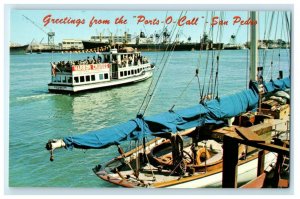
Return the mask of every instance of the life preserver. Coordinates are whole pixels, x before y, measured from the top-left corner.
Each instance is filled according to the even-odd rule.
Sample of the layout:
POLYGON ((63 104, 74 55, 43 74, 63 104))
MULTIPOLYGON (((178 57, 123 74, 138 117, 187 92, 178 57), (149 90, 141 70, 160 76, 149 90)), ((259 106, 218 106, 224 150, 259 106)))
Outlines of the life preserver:
POLYGON ((203 147, 199 149, 196 154, 196 164, 199 165, 203 162, 211 157, 211 156, 207 149, 203 147))

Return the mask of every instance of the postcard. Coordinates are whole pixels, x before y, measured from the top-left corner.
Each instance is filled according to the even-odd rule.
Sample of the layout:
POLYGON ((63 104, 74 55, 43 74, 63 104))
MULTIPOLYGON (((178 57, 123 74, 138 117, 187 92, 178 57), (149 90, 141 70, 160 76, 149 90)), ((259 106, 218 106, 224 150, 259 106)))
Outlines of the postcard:
POLYGON ((9 130, 9 162, 8 187, 13 188, 119 188, 268 188, 290 188, 290 150, 291 94, 292 14, 291 9, 258 10, 254 9, 232 10, 201 9, 178 10, 163 8, 159 10, 127 9, 73 9, 64 6, 63 9, 30 9, 10 8, 9 13, 9 130))

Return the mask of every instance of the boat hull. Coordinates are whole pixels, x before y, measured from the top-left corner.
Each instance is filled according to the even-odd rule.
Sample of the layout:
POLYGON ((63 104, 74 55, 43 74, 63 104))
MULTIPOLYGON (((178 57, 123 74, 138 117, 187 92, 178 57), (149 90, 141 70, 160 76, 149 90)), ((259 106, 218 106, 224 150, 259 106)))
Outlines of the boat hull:
POLYGON ((82 41, 84 48, 85 49, 89 49, 105 47, 109 45, 108 43, 96 41, 90 41, 82 40, 82 41))
MULTIPOLYGON (((220 170, 220 171, 204 177, 200 177, 194 180, 190 180, 186 179, 185 182, 181 182, 175 183, 172 185, 162 186, 164 185, 158 187, 175 188, 206 188, 204 187, 214 188, 221 187, 222 185, 222 170, 220 170)), ((238 167, 238 183, 241 184, 248 182, 256 177, 258 161, 257 156, 252 158, 251 157, 248 161, 242 162, 240 163, 238 167)), ((269 165, 276 162, 276 156, 272 153, 267 153, 265 157, 265 168, 263 169, 268 169, 269 165)))
POLYGON ((118 86, 131 84, 143 81, 148 79, 152 77, 153 73, 153 69, 147 71, 146 70, 144 74, 128 78, 122 79, 117 79, 105 82, 93 83, 81 85, 72 85, 56 84, 50 83, 48 84, 48 88, 49 92, 58 93, 71 93, 69 94, 85 91, 108 88, 112 87, 116 87, 118 86))
POLYGON ((20 46, 10 47, 10 54, 13 55, 21 55, 26 54, 26 52, 28 48, 29 45, 22 45, 24 46, 20 46))
MULTIPOLYGON (((222 166, 221 168, 210 171, 203 173, 196 174, 192 176, 186 177, 179 177, 176 179, 168 181, 155 183, 149 186, 145 186, 138 183, 134 183, 107 173, 103 170, 95 173, 97 176, 106 181, 116 185, 125 187, 130 188, 144 187, 145 188, 216 188, 222 186, 222 166)), ((256 177, 258 161, 257 154, 244 160, 239 161, 238 168, 238 184, 244 184, 250 181, 256 177)), ((268 168, 271 168, 270 165, 275 163, 277 158, 275 154, 270 152, 265 155, 265 170, 268 170, 268 168)))

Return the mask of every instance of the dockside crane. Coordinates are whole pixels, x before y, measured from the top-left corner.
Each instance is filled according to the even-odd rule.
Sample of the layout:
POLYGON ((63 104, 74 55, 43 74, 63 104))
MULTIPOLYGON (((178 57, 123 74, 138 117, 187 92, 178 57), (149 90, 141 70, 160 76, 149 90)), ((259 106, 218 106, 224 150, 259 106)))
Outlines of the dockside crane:
POLYGON ((23 17, 29 21, 35 26, 42 31, 48 36, 48 45, 52 46, 56 45, 54 43, 54 40, 55 32, 51 31, 47 32, 41 27, 32 20, 26 16, 24 15, 22 15, 23 17))

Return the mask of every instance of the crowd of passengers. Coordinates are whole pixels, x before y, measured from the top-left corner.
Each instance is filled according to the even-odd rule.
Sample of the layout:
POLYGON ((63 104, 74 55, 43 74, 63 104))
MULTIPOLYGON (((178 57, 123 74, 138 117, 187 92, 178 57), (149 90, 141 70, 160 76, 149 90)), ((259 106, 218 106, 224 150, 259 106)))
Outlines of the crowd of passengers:
POLYGON ((140 56, 140 54, 136 55, 132 55, 134 56, 128 55, 130 56, 125 55, 122 57, 121 58, 121 62, 117 62, 117 60, 113 59, 112 63, 115 64, 115 63, 119 65, 121 66, 119 67, 126 67, 128 65, 132 66, 133 65, 139 65, 148 63, 148 59, 146 57, 140 56))
MULTIPOLYGON (((109 63, 109 56, 105 54, 103 59, 99 54, 98 57, 94 56, 92 58, 88 57, 86 57, 88 58, 83 60, 69 61, 60 61, 56 63, 55 62, 51 63, 53 69, 60 71, 71 72, 72 70, 72 66, 75 65, 81 65, 94 64, 105 63, 109 63)), ((121 62, 119 62, 115 59, 113 58, 112 62, 113 64, 117 64, 121 67, 126 67, 126 65, 139 65, 143 64, 148 63, 148 59, 145 57, 139 55, 135 57, 135 59, 131 56, 129 56, 125 55, 121 60, 121 62)))

